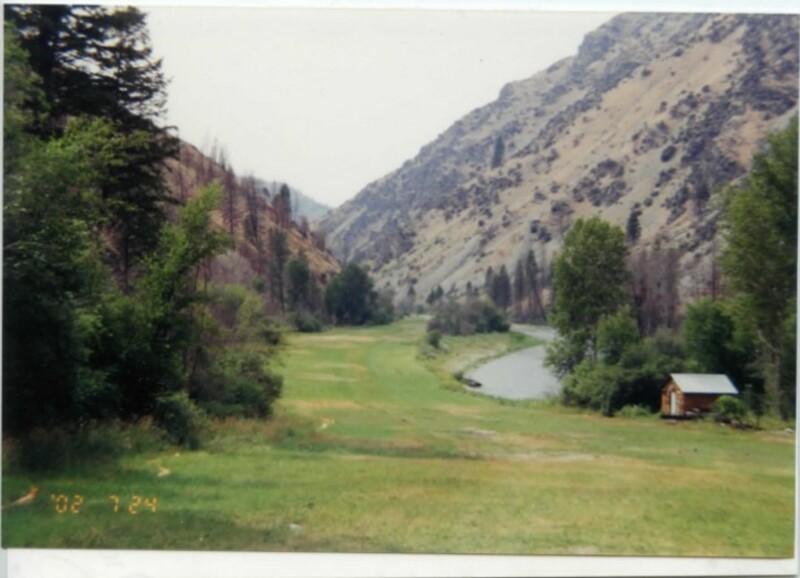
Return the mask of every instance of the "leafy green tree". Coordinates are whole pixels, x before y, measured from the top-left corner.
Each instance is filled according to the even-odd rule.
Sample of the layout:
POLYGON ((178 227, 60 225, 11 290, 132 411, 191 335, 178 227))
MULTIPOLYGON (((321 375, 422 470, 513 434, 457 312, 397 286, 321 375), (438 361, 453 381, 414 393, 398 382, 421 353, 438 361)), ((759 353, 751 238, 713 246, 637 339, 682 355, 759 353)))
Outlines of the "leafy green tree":
POLYGON ((625 302, 625 285, 629 275, 625 264, 626 248, 622 229, 611 225, 596 217, 576 220, 566 235, 562 249, 554 263, 554 289, 555 295, 554 310, 549 321, 558 329, 559 339, 549 349, 547 364, 561 374, 567 373, 588 353, 592 359, 598 359, 597 335, 599 322, 604 316, 614 314, 625 302), (568 345, 559 344, 558 341, 568 341, 568 345))
POLYGON ((343 325, 383 324, 391 322, 393 318, 393 308, 390 295, 385 293, 381 294, 374 290, 374 284, 367 271, 357 264, 351 262, 338 274, 334 276, 325 288, 325 304, 328 314, 336 324, 343 325))
POLYGON ((730 302, 704 298, 688 305, 682 328, 683 339, 687 351, 696 364, 696 369, 702 372, 713 373, 723 373, 729 376, 740 389, 750 384, 760 391, 763 381, 754 373, 753 368, 757 361, 755 337, 747 331, 747 327, 736 321, 734 305, 730 302))
POLYGON ((231 245, 228 236, 213 225, 211 214, 219 205, 221 190, 217 184, 203 189, 179 211, 177 221, 163 228, 157 249, 144 262, 145 272, 136 285, 134 294, 111 301, 107 315, 105 338, 93 345, 98 364, 113 377, 121 394, 121 415, 126 418, 152 414, 159 396, 187 388, 191 370, 188 362, 197 346, 200 332, 204 326, 198 312, 208 296, 200 277, 203 268, 212 258, 231 245))
POLYGON ((32 149, 18 161, 18 171, 5 181, 4 202, 3 276, 4 280, 3 311, 3 364, 4 426, 9 431, 79 420, 83 403, 102 382, 102 377, 90 367, 87 345, 97 327, 97 302, 109 277, 100 260, 100 247, 97 232, 102 223, 96 159, 90 144, 107 126, 100 121, 93 123, 70 123, 63 138, 46 143, 31 143, 32 149))
MULTIPOLYGON (((797 283, 797 200, 798 148, 797 115, 787 128, 767 136, 768 147, 754 156, 752 169, 740 185, 728 191, 724 210, 726 247, 723 257, 723 267, 729 286, 736 295, 737 313, 742 322, 750 325, 758 339, 769 407, 775 413, 787 418, 794 412, 794 405, 787 402, 791 395, 787 390, 795 388, 794 380, 786 377, 794 374, 794 362, 785 359, 784 343, 788 337, 783 323, 795 310, 797 283)), ((796 354, 790 353, 791 360, 796 354)))
POLYGON ((356 263, 349 263, 340 273, 333 277, 326 287, 325 298, 327 310, 337 324, 348 325, 363 325, 369 321, 370 307, 370 301, 375 299, 372 281, 366 271, 356 263))
POLYGON ((618 363, 626 350, 640 340, 638 325, 632 315, 629 307, 624 307, 613 314, 602 317, 598 325, 597 340, 598 350, 604 362, 610 364, 618 363))
MULTIPOLYGON (((656 412, 660 404, 661 390, 670 373, 683 371, 686 366, 684 353, 677 337, 663 329, 653 336, 627 345, 617 362, 612 363, 607 359, 596 361, 590 358, 583 358, 572 371, 563 378, 561 397, 564 404, 590 408, 610 417, 627 405, 639 405, 656 412)), ((569 347, 569 342, 562 342, 562 347, 569 347)))

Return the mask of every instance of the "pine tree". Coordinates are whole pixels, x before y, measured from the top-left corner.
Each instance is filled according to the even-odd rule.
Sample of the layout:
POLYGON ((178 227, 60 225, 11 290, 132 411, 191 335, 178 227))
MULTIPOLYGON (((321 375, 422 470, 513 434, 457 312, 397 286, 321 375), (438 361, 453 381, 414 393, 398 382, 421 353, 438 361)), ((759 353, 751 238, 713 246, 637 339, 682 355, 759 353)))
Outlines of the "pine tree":
POLYGON ((277 299, 281 312, 285 312, 286 308, 285 295, 285 267, 290 254, 286 232, 282 229, 276 228, 270 231, 269 240, 270 253, 272 258, 269 265, 272 291, 271 292, 274 299, 277 299))
POLYGON ((494 276, 492 290, 491 298, 495 305, 504 311, 508 309, 511 304, 512 295, 510 279, 505 266, 503 264, 498 274, 494 276))
POLYGON ((118 162, 115 170, 106 174, 100 188, 111 217, 106 227, 106 238, 111 240, 116 255, 113 260, 122 285, 127 290, 131 270, 144 254, 155 247, 164 219, 162 205, 169 200, 163 176, 164 160, 177 155, 177 140, 157 126, 166 102, 166 80, 161 69, 161 62, 153 59, 144 13, 135 8, 117 8, 104 6, 54 5, 4 5, 5 17, 19 32, 21 46, 28 52, 31 67, 40 79, 45 101, 34 105, 33 112, 46 117, 46 121, 30 127, 39 136, 52 139, 63 132, 69 118, 79 116, 102 117, 112 122, 115 131, 128 138, 124 162, 118 162))
POLYGON ((491 167, 494 168, 498 168, 503 164, 505 151, 505 144, 502 136, 498 136, 495 141, 494 146, 491 167))
POLYGON ((513 283, 513 302, 514 306, 517 311, 517 316, 521 318, 524 317, 524 305, 527 296, 526 285, 526 278, 524 268, 524 257, 520 257, 516 262, 513 283))

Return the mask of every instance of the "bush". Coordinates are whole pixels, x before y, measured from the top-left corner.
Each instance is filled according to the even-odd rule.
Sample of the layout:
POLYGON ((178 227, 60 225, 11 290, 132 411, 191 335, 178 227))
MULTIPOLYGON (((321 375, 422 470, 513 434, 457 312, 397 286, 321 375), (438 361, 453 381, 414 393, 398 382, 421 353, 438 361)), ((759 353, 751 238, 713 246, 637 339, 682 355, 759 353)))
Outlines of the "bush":
POLYGON ((567 405, 585 407, 601 412, 607 416, 611 416, 623 404, 619 402, 620 392, 622 387, 624 370, 617 366, 597 363, 587 359, 580 363, 571 374, 564 379, 562 386, 562 401, 567 405))
POLYGON ((475 333, 508 332, 511 326, 502 312, 490 303, 474 299, 463 305, 451 299, 446 303, 438 307, 434 316, 428 324, 428 331, 438 331, 443 334, 458 335, 471 335, 475 333))
POLYGON ((321 332, 323 328, 323 324, 321 320, 317 315, 304 311, 296 311, 291 314, 290 319, 293 326, 299 331, 305 333, 312 333, 321 332))
POLYGON ((440 331, 436 330, 432 330, 427 332, 426 339, 427 343, 435 349, 439 349, 441 344, 441 340, 442 336, 440 331))
POLYGON ((630 419, 651 417, 653 415, 649 409, 640 405, 626 405, 614 414, 617 417, 627 418, 630 419))
POLYGON ((256 347, 244 347, 230 348, 221 354, 209 373, 202 381, 202 387, 192 391, 200 406, 208 413, 216 417, 265 417, 271 414, 274 402, 279 397, 282 390, 282 377, 272 373, 268 367, 269 356, 262 350, 256 347))
POLYGON ((747 413, 747 407, 741 399, 725 395, 717 399, 712 406, 712 412, 716 414, 717 418, 721 421, 728 422, 743 423, 747 413))
POLYGON ((81 427, 35 428, 15 439, 4 440, 3 449, 3 467, 10 471, 18 469, 30 472, 43 472, 94 466, 104 464, 128 451, 136 452, 155 449, 163 443, 159 434, 148 419, 137 423, 124 425, 117 422, 88 422, 81 427))
POLYGON ((198 449, 201 445, 203 436, 207 429, 208 425, 205 413, 191 400, 186 392, 182 391, 158 396, 153 415, 156 424, 165 431, 169 440, 178 445, 185 446, 191 449, 198 449))

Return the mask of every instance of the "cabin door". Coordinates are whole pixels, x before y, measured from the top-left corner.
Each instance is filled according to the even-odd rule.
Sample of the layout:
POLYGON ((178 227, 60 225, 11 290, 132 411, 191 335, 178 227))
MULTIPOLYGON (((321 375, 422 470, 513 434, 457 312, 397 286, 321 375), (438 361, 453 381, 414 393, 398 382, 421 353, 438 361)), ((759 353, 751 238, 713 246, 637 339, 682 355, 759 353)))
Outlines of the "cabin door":
POLYGON ((673 390, 670 394, 670 415, 678 415, 678 400, 677 393, 673 390))

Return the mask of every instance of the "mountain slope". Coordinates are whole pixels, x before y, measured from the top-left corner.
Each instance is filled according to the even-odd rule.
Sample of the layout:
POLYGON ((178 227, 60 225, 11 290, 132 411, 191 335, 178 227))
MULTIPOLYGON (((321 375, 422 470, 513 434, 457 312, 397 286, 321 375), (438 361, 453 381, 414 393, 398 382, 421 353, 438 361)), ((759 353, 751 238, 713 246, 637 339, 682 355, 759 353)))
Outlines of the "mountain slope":
POLYGON ((263 278, 267 275, 273 258, 269 240, 271 231, 279 229, 285 232, 288 251, 293 256, 304 255, 312 272, 321 284, 341 270, 340 264, 326 247, 324 237, 290 219, 282 218, 275 206, 270 191, 255 179, 240 179, 226 166, 204 154, 191 144, 181 141, 179 157, 168 162, 166 174, 171 191, 177 199, 184 200, 193 196, 198 187, 217 182, 223 185, 222 207, 213 217, 217 225, 229 231, 234 239, 234 248, 214 260, 211 270, 212 278, 219 282, 252 285, 257 278, 263 278))
POLYGON ((481 286, 487 268, 511 267, 518 258, 534 248, 540 263, 552 260, 571 221, 583 215, 596 215, 622 226, 637 219, 641 229, 633 249, 672 247, 678 251, 681 297, 702 291, 717 236, 717 190, 746 173, 751 155, 769 129, 781 126, 798 108, 798 17, 776 15, 622 14, 586 36, 576 56, 562 60, 530 78, 506 85, 495 101, 466 115, 396 171, 368 185, 352 200, 327 215, 319 224, 329 232, 329 245, 341 259, 370 262, 381 285, 393 286, 402 297, 412 285, 419 300, 437 285, 462 291, 466 284, 481 286))

